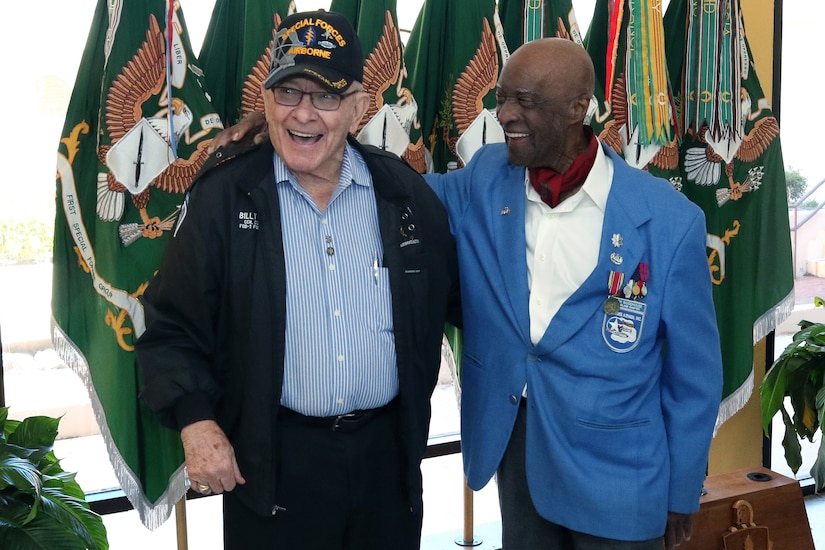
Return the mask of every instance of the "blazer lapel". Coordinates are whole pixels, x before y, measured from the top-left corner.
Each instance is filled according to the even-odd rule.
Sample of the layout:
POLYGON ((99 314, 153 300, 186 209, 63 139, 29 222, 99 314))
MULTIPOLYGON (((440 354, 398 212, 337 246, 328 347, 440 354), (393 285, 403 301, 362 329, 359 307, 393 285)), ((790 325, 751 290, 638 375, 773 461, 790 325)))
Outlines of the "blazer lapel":
POLYGON ((501 299, 508 299, 511 307, 510 315, 525 341, 529 342, 529 293, 526 257, 525 218, 525 207, 524 168, 508 165, 501 182, 493 187, 494 191, 489 199, 491 202, 489 223, 495 240, 495 246, 506 297, 501 299))
POLYGON ((614 161, 614 176, 606 207, 597 266, 577 291, 566 300, 551 322, 537 349, 540 353, 550 353, 578 333, 586 322, 601 311, 608 294, 608 281, 611 271, 623 272, 626 281, 632 277, 644 255, 646 247, 640 227, 651 217, 648 205, 642 200, 634 200, 632 181, 625 177, 627 170, 625 164, 614 161), (614 246, 613 235, 618 235, 621 239, 621 246, 614 246))

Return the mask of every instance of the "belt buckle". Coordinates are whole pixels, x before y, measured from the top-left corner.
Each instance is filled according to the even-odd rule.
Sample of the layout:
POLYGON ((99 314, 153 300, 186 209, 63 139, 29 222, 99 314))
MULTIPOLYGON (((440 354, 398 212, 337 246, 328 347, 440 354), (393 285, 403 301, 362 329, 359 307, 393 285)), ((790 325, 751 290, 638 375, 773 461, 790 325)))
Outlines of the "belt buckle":
POLYGON ((355 413, 350 412, 350 413, 343 414, 336 416, 330 429, 335 432, 344 427, 342 423, 356 418, 358 415, 355 413))

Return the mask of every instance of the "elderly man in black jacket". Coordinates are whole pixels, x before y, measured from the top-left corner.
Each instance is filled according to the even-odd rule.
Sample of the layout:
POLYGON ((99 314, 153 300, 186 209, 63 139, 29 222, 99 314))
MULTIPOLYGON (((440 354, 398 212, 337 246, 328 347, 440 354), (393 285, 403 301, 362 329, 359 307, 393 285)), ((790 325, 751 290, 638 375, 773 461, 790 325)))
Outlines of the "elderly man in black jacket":
POLYGON ((363 56, 355 31, 343 16, 323 11, 290 15, 280 25, 263 94, 270 141, 261 145, 220 149, 210 160, 188 194, 158 273, 145 295, 147 328, 135 349, 146 380, 141 396, 167 426, 180 430, 192 487, 201 492, 224 493, 225 548, 352 549, 419 548, 422 513, 421 460, 426 446, 431 396, 437 378, 443 327, 457 279, 455 248, 444 208, 419 175, 395 155, 358 144, 351 136, 369 105, 362 88, 363 56))

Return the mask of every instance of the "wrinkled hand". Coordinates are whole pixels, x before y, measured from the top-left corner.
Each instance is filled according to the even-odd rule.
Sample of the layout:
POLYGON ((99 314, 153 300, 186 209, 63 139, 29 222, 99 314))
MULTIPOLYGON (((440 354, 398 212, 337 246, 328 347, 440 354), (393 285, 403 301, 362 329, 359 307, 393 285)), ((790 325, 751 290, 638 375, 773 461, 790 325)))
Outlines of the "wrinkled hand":
POLYGON ((218 148, 227 146, 234 142, 240 142, 248 139, 250 135, 253 143, 257 144, 261 143, 268 138, 268 125, 265 117, 263 113, 253 111, 244 116, 238 123, 223 130, 214 137, 208 147, 208 153, 212 155, 218 148))
POLYGON ((190 424, 181 430, 181 438, 184 449, 186 466, 192 487, 203 493, 220 493, 233 490, 237 484, 244 484, 245 480, 240 473, 235 457, 234 450, 226 436, 217 423, 211 420, 206 420, 190 424), (197 489, 199 485, 209 485, 209 491, 197 489))
POLYGON ((681 514, 670 512, 668 514, 665 536, 665 549, 672 550, 685 541, 690 541, 692 534, 692 514, 681 514))

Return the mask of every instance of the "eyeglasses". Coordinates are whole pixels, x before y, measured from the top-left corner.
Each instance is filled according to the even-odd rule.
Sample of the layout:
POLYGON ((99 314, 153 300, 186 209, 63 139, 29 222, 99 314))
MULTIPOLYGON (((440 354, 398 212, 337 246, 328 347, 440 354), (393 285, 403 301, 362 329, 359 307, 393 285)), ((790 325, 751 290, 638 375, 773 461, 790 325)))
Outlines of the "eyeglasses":
POLYGON ((293 107, 299 105, 303 99, 304 95, 309 95, 312 104, 316 109, 324 111, 334 111, 339 108, 343 99, 359 92, 357 90, 344 94, 340 94, 324 91, 308 92, 288 87, 273 87, 272 89, 276 103, 285 106, 293 107))

